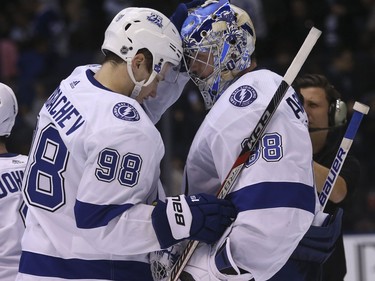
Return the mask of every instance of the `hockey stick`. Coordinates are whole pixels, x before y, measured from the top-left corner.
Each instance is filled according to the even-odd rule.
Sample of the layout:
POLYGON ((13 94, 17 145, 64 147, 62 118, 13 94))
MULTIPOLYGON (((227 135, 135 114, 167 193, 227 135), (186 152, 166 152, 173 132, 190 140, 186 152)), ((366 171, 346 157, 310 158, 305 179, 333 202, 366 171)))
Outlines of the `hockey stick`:
MULTIPOLYGON (((243 148, 229 172, 219 190, 217 197, 222 199, 230 192, 238 176, 245 164, 247 160, 253 152, 254 148, 264 132, 266 127, 270 121, 285 94, 297 75, 312 49, 322 32, 314 27, 313 26, 297 54, 285 74, 282 81, 261 117, 243 148)), ((199 243, 198 241, 194 241, 190 240, 186 247, 172 269, 169 276, 168 281, 177 281, 188 261, 199 243)))
POLYGON ((345 160, 354 138, 362 120, 363 116, 369 112, 369 106, 363 104, 355 101, 353 108, 354 112, 351 119, 339 148, 330 169, 323 187, 322 191, 319 195, 319 199, 321 206, 321 210, 325 210, 324 209, 327 203, 329 197, 336 182, 338 176, 341 170, 341 168, 345 160))

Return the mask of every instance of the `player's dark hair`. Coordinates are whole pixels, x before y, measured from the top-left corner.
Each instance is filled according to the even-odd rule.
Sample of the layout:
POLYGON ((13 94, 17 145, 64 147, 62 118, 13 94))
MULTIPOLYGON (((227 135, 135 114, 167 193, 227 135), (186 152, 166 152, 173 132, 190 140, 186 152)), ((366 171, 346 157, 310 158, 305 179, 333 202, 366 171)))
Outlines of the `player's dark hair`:
MULTIPOLYGON (((149 50, 145 48, 141 48, 143 49, 139 49, 137 53, 138 54, 140 53, 144 55, 146 60, 146 65, 147 69, 151 74, 152 70, 153 56, 149 50)), ((124 60, 114 53, 110 51, 106 50, 105 51, 105 55, 104 62, 113 61, 119 64, 124 62, 124 60)))
POLYGON ((105 54, 104 61, 103 63, 107 62, 112 61, 118 64, 119 64, 124 62, 123 59, 122 59, 114 53, 110 51, 106 50, 105 49, 105 54))
POLYGON ((293 84, 293 88, 299 93, 301 88, 313 87, 317 87, 321 88, 325 91, 326 95, 326 98, 329 104, 330 104, 334 103, 337 99, 341 99, 341 96, 339 92, 335 89, 333 85, 329 83, 328 79, 324 76, 319 74, 306 74, 304 75, 296 78, 293 84))

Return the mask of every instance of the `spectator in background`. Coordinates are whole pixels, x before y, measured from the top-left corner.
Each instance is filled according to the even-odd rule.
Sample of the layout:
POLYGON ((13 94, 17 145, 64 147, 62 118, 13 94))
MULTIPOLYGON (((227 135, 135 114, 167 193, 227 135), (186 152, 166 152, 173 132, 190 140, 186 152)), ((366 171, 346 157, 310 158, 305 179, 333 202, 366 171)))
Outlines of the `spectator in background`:
POLYGON ((21 239, 25 229, 24 222, 24 218, 26 214, 25 209, 23 204, 21 188, 22 180, 27 160, 27 155, 15 154, 8 152, 6 145, 6 141, 10 134, 15 123, 16 116, 18 112, 18 106, 15 94, 11 88, 0 82, 0 280, 5 281, 14 281, 16 277, 21 253, 21 239))
MULTIPOLYGON (((344 132, 347 114, 346 104, 341 99, 339 92, 329 82, 324 76, 315 74, 307 74, 296 79, 294 83, 294 89, 302 95, 305 109, 308 114, 310 135, 313 147, 314 170, 316 182, 317 191, 321 192, 329 171, 342 139, 344 132)), ((358 160, 349 152, 343 165, 341 171, 333 188, 328 202, 324 211, 328 213, 333 214, 339 206, 345 211, 349 211, 355 189, 360 177, 360 165, 358 160)), ((323 264, 323 281, 343 281, 347 271, 342 235, 337 242, 335 250, 327 261, 323 264)))

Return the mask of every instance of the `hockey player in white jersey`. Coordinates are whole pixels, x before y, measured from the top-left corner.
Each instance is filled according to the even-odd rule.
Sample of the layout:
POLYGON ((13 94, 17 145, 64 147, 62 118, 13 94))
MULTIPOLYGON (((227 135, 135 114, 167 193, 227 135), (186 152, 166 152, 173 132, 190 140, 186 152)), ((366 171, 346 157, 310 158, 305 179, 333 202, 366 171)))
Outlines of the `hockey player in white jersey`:
POLYGON ((6 140, 10 135, 15 122, 16 116, 18 112, 18 105, 16 97, 12 89, 6 85, 0 82, 0 280, 5 281, 14 281, 16 277, 21 253, 21 239, 25 229, 24 222, 26 213, 26 209, 23 203, 21 189, 22 180, 27 160, 27 155, 15 154, 8 151, 6 145, 6 140))
MULTIPOLYGON (((212 246, 200 243, 181 275, 180 280, 210 281, 215 280, 251 280, 262 281, 267 280, 277 272, 287 261, 301 239, 309 228, 319 205, 314 184, 311 143, 309 138, 307 116, 294 90, 290 87, 269 124, 257 147, 237 179, 232 190, 226 198, 232 201, 239 212, 236 220, 220 241, 212 246)), ((194 139, 189 152, 185 169, 185 190, 187 194, 202 192, 216 194, 240 152, 241 146, 255 127, 282 80, 281 76, 269 70, 254 70, 255 64, 251 57, 255 47, 256 35, 251 19, 244 11, 224 0, 208 1, 199 8, 190 10, 181 30, 187 71, 200 90, 209 111, 194 139)))
MULTIPOLYGON (((160 134, 142 107, 143 102, 156 96, 156 88, 159 81, 170 81, 174 67, 178 66, 182 57, 182 43, 178 32, 169 19, 156 10, 144 8, 127 8, 117 14, 107 28, 102 49, 106 56, 103 64, 77 67, 70 76, 64 79, 45 103, 40 111, 23 183, 24 197, 29 208, 22 245, 22 253, 17 280, 115 280, 152 281, 148 253, 168 247, 186 238, 211 243, 219 239, 226 228, 236 216, 236 211, 228 200, 217 200, 213 195, 201 194, 187 196, 167 197, 164 202, 156 199, 165 197, 159 178, 160 162, 164 153, 164 146, 160 134)), ((159 111, 154 117, 154 121, 161 115, 159 111)), ((175 84, 169 88, 175 91, 175 84)))

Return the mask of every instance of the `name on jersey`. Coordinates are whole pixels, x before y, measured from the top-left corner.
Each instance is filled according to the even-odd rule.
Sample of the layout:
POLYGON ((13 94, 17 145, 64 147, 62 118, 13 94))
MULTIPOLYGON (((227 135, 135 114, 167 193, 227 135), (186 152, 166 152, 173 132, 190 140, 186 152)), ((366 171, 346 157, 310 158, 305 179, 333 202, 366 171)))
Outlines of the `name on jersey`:
POLYGON ((286 102, 288 105, 292 110, 296 118, 302 121, 302 122, 307 128, 308 124, 308 120, 306 119, 304 114, 305 112, 304 108, 301 102, 296 93, 295 92, 292 96, 287 98, 286 101, 286 102))
POLYGON ((61 128, 65 128, 66 135, 69 135, 74 132, 80 127, 82 126, 85 121, 80 113, 62 92, 58 87, 44 104, 49 113, 56 123, 61 128))
POLYGON ((9 194, 17 192, 19 192, 21 189, 23 175, 23 171, 21 170, 17 170, 7 173, 5 173, 1 174, 0 179, 0 199, 5 197, 9 194))

